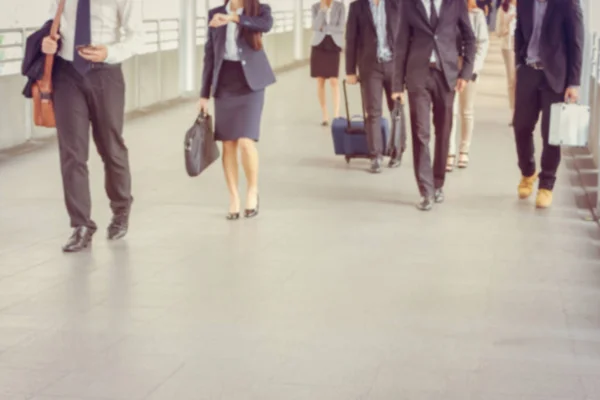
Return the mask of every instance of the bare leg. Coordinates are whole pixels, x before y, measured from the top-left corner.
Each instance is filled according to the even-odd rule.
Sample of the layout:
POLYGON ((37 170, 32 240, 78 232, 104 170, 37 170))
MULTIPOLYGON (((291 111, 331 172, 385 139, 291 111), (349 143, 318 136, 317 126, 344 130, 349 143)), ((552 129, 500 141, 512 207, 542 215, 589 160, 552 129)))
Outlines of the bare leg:
POLYGON ((238 141, 242 156, 241 159, 247 182, 247 192, 246 209, 251 210, 256 209, 258 201, 258 180, 259 160, 258 153, 254 140, 243 138, 238 141))
POLYGON ((239 175, 239 170, 237 156, 238 158, 238 141, 223 141, 223 155, 222 159, 225 177, 230 197, 229 213, 236 213, 240 212, 240 201, 238 189, 239 175))
POLYGON ((328 114, 326 100, 325 83, 325 79, 323 78, 317 78, 318 92, 318 97, 322 112, 322 121, 324 122, 328 121, 328 114))
POLYGON ((339 82, 337 78, 331 78, 330 81, 332 92, 333 101, 334 109, 334 117, 339 119, 340 115, 340 99, 339 82))

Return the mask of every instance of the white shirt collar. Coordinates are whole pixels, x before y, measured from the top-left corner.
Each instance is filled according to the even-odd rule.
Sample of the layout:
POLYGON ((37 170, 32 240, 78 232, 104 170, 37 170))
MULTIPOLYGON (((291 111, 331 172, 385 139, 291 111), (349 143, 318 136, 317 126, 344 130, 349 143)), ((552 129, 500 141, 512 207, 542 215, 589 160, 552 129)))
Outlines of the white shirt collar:
MULTIPOLYGON (((229 1, 226 6, 226 10, 228 14, 232 13, 231 5, 231 1, 229 1)), ((236 12, 238 15, 242 15, 243 13, 243 7, 241 7, 237 9, 236 12)))

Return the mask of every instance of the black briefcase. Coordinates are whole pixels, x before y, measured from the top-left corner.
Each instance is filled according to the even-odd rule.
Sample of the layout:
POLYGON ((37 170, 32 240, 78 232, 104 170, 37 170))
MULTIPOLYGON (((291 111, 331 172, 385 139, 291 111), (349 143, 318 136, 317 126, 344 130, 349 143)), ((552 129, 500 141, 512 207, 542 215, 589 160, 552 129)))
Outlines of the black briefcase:
POLYGON ((186 171, 191 178, 199 175, 209 166, 219 158, 220 152, 215 140, 214 135, 211 116, 205 113, 201 113, 196 119, 192 127, 187 132, 185 136, 184 151, 186 171))
POLYGON ((386 149, 389 156, 392 156, 400 159, 406 149, 407 143, 407 126, 406 117, 404 109, 404 106, 400 100, 396 100, 394 108, 392 112, 392 124, 390 133, 388 137, 389 139, 386 149))

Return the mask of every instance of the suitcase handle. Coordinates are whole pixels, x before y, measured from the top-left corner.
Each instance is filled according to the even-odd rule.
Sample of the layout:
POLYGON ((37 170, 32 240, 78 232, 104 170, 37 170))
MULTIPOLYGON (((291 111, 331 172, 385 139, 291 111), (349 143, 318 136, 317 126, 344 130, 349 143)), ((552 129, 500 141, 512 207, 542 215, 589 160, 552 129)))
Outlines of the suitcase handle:
MULTIPOLYGON (((358 131, 362 132, 362 130, 353 129, 351 123, 352 118, 350 115, 349 103, 348 99, 347 88, 347 82, 345 78, 343 81, 343 89, 345 105, 347 121, 347 131, 350 132, 358 131)), ((361 102, 363 115, 362 116, 365 121, 366 121, 366 111, 364 103, 364 99, 362 95, 362 88, 360 92, 361 94, 361 102)), ((356 116, 359 117, 360 119, 360 116, 356 116)))

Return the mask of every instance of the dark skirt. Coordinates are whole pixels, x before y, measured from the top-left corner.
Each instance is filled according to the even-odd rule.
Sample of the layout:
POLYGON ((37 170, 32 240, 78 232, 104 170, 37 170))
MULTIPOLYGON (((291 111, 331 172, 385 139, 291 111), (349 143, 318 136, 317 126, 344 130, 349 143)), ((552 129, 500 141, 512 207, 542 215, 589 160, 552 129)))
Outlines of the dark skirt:
POLYGON ((312 47, 310 64, 311 68, 311 77, 316 78, 338 78, 340 66, 340 58, 341 48, 336 45, 331 35, 327 35, 319 45, 312 47))
POLYGON ((255 141, 259 141, 261 119, 264 103, 264 90, 253 91, 248 85, 240 62, 224 61, 222 65, 218 81, 218 86, 215 95, 215 139, 219 141, 234 141, 243 138, 247 138, 255 141))

